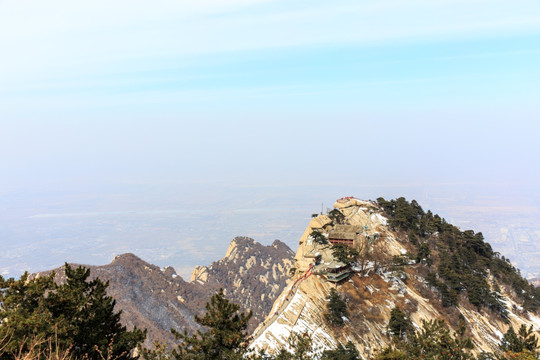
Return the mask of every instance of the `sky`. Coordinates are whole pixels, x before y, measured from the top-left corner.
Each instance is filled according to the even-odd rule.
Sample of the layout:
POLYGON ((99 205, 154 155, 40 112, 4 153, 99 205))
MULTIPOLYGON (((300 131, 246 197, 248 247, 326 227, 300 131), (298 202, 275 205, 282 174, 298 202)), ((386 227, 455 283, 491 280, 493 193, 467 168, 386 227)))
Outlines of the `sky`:
MULTIPOLYGON (((369 188, 461 184, 463 192, 471 186, 496 185, 502 193, 511 188, 537 192, 540 187, 540 27, 540 2, 529 0, 348 1, 246 0, 67 1, 0 0, 0 197, 3 214, 12 214, 24 208, 24 217, 50 212, 58 201, 64 204, 62 211, 70 213, 69 204, 78 209, 83 196, 107 197, 107 211, 115 212, 110 188, 123 189, 136 198, 130 187, 144 186, 192 188, 191 196, 202 195, 214 186, 232 186, 247 189, 271 186, 278 195, 280 188, 334 186, 344 189, 350 184, 369 188)), ((16 247, 17 237, 6 236, 0 241, 16 247)), ((167 197, 163 195, 145 203, 156 207, 167 197)), ((97 205, 85 207, 86 212, 101 211, 97 205)), ((129 201, 118 207, 130 210, 129 201)))

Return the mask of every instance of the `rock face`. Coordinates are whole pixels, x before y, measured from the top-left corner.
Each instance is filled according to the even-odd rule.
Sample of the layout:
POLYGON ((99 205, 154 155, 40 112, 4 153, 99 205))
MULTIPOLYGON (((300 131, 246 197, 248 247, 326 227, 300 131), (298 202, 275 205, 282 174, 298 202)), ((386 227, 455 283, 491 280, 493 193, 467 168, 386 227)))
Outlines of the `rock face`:
MULTIPOLYGON (((348 278, 337 284, 328 281, 324 273, 316 270, 324 265, 324 258, 315 266, 316 259, 310 255, 324 250, 324 246, 317 245, 310 236, 314 229, 328 233, 333 227, 326 217, 312 219, 300 240, 300 245, 294 259, 295 272, 292 281, 278 298, 264 322, 255 330, 251 347, 272 352, 281 347, 287 347, 287 340, 291 333, 306 333, 313 339, 315 347, 322 350, 336 347, 338 343, 346 344, 349 339, 356 345, 362 357, 368 360, 376 349, 386 346, 390 340, 386 333, 386 329, 392 308, 397 306, 409 316, 416 328, 420 328, 424 319, 444 319, 453 330, 457 330, 460 314, 464 317, 467 327, 467 331, 478 349, 492 351, 498 344, 509 325, 483 308, 479 310, 464 299, 456 307, 442 307, 438 293, 425 282, 426 271, 425 266, 412 261, 398 273, 388 265, 394 257, 413 252, 414 248, 405 235, 391 230, 387 225, 387 220, 376 204, 346 197, 333 205, 345 215, 345 223, 365 228, 364 241, 360 250, 360 260, 348 278), (336 289, 345 300, 349 311, 349 317, 342 328, 335 328, 328 325, 324 318, 328 295, 332 287, 336 289)), ((500 284, 509 314, 510 325, 518 329, 521 324, 532 325, 535 331, 540 331, 540 318, 538 314, 524 311, 508 287, 500 284)), ((496 281, 491 277, 489 281, 493 287, 496 281)))
POLYGON ((254 312, 248 330, 253 330, 264 318, 272 306, 275 300, 285 287, 290 278, 289 270, 292 266, 294 254, 288 246, 279 240, 275 240, 271 246, 264 246, 247 237, 236 237, 231 243, 224 258, 213 263, 208 267, 197 267, 192 273, 191 282, 209 288, 214 292, 222 288, 231 300, 239 304, 245 309, 250 309, 254 312))
MULTIPOLYGON (((191 333, 201 328, 194 321, 194 314, 203 314, 205 305, 212 295, 221 288, 225 289, 226 296, 243 307, 243 311, 250 309, 255 313, 249 331, 253 330, 269 311, 273 303, 285 286, 289 278, 287 274, 292 262, 294 254, 288 246, 277 239, 271 246, 264 246, 247 237, 238 237, 233 239, 225 257, 207 267, 198 267, 194 270, 191 282, 187 282, 170 267, 162 269, 142 260, 133 254, 118 255, 110 264, 102 266, 88 266, 91 271, 91 278, 99 278, 104 281, 109 281, 108 294, 117 300, 117 310, 122 310, 121 322, 130 329, 135 326, 149 330, 145 346, 151 346, 153 341, 157 340, 171 344, 175 340, 170 332, 171 328, 181 331, 186 330, 191 333)), ((57 281, 62 282, 65 274, 62 268, 55 270, 57 281)))

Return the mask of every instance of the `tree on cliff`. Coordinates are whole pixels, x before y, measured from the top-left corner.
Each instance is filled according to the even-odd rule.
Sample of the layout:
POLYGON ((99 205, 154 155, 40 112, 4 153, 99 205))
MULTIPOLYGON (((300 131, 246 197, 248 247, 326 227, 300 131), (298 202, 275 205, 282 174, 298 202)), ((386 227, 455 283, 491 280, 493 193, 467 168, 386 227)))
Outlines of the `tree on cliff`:
POLYGON ((314 230, 310 233, 310 237, 314 240, 313 241, 319 244, 327 244, 328 242, 328 241, 324 235, 318 230, 314 230))
POLYGON ((339 244, 340 245, 336 245, 332 246, 332 254, 334 258, 341 262, 345 264, 348 264, 357 260, 359 256, 359 252, 355 249, 348 246, 339 244))
POLYGON ((332 288, 327 298, 327 311, 325 315, 326 320, 332 325, 339 327, 344 325, 344 320, 343 318, 348 316, 348 312, 346 303, 340 296, 338 292, 333 288, 332 288))
POLYGON ((391 316, 388 325, 388 332, 392 335, 401 339, 403 339, 408 333, 412 333, 414 330, 414 328, 411 321, 398 307, 394 307, 391 311, 391 316))
POLYGON ((344 214, 338 209, 334 209, 328 212, 328 216, 332 221, 335 224, 341 224, 344 222, 345 218, 344 214))

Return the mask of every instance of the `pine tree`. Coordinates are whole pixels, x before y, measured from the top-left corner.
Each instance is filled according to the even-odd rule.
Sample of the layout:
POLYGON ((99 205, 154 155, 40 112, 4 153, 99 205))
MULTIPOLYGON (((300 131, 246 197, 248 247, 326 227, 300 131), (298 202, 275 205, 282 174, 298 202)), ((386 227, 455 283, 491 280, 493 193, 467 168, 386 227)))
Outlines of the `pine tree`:
POLYGON ((129 359, 131 350, 144 340, 146 332, 136 328, 132 331, 127 331, 125 326, 120 323, 121 312, 114 312, 115 300, 106 294, 106 290, 109 284, 97 278, 90 281, 90 269, 79 267, 73 270, 67 263, 65 267, 66 281, 51 297, 51 311, 54 318, 62 318, 69 319, 66 323, 64 342, 66 346, 71 346, 75 356, 86 356, 92 359, 100 359, 104 354, 117 359, 129 359))
POLYGON ((18 281, 11 278, 6 280, 0 276, 0 317, 1 321, 0 332, 0 339, 3 339, 1 359, 13 359, 16 352, 27 353, 29 342, 35 339, 45 339, 55 332, 55 327, 62 323, 61 319, 55 322, 49 310, 49 305, 46 298, 46 293, 56 290, 56 285, 54 282, 53 275, 31 279, 29 274, 25 272, 18 281))
POLYGON ((332 350, 325 350, 322 354, 321 360, 360 360, 359 354, 356 348, 353 343, 349 341, 345 347, 340 343, 336 349, 332 350))
POLYGON ((239 305, 231 302, 224 297, 223 288, 219 292, 212 296, 210 300, 206 305, 206 312, 203 317, 195 316, 195 321, 199 324, 209 329, 205 332, 197 331, 196 334, 190 336, 184 329, 183 333, 173 330, 172 331, 176 338, 180 342, 173 351, 174 357, 178 360, 212 360, 216 359, 231 360, 240 360, 246 352, 248 343, 247 335, 245 331, 249 320, 252 316, 252 312, 247 313, 239 312, 239 305))
POLYGON ((334 209, 329 212, 328 211, 328 216, 332 221, 335 224, 342 224, 344 221, 345 217, 343 213, 338 209, 334 209))
POLYGON ((131 358, 130 351, 145 340, 146 332, 136 328, 128 332, 120 323, 120 312, 114 312, 115 300, 106 294, 107 284, 98 279, 88 281, 90 270, 82 267, 75 269, 65 264, 66 283, 58 286, 54 281, 54 274, 33 279, 26 273, 18 280, 10 279, 6 281, 0 278, 0 319, 4 319, 0 329, 0 338, 9 338, 0 359, 13 359, 18 352, 28 352, 30 342, 40 343, 45 346, 47 341, 53 339, 52 345, 61 350, 69 349, 73 356, 90 359, 113 358, 121 360, 131 358))
POLYGON ((336 245, 332 246, 332 254, 334 258, 341 262, 345 264, 348 264, 355 261, 359 256, 359 254, 357 250, 346 245, 343 245, 339 244, 341 245, 336 245))
POLYGON ((509 351, 515 353, 519 353, 525 351, 536 352, 539 346, 538 340, 534 334, 532 324, 529 329, 523 324, 522 324, 517 334, 511 326, 504 335, 502 341, 500 345, 501 350, 505 351, 509 351))
POLYGON ((396 360, 415 359, 438 360, 442 359, 447 360, 471 360, 475 358, 469 353, 473 346, 472 341, 468 338, 464 336, 464 330, 462 329, 457 333, 451 333, 445 326, 444 321, 440 320, 433 320, 431 321, 423 321, 423 325, 420 331, 410 333, 405 340, 400 340, 396 341, 391 345, 383 349, 375 356, 375 360, 396 360))
POLYGON ((346 304, 341 298, 336 290, 332 288, 327 298, 328 303, 327 306, 327 311, 325 315, 326 320, 332 325, 339 327, 344 325, 343 317, 348 316, 348 312, 346 304))
POLYGON ((267 357, 267 360, 312 360, 313 358, 312 351, 313 353, 313 343, 311 337, 307 333, 301 334, 296 333, 292 333, 288 339, 288 344, 291 351, 282 347, 276 355, 267 357))
POLYGON ((405 337, 406 334, 414 331, 414 329, 411 321, 398 307, 394 307, 391 311, 391 316, 388 325, 388 330, 390 334, 401 339, 405 337))
POLYGON ((314 230, 310 233, 310 237, 314 240, 313 241, 319 244, 328 244, 328 241, 324 235, 318 230, 314 230))

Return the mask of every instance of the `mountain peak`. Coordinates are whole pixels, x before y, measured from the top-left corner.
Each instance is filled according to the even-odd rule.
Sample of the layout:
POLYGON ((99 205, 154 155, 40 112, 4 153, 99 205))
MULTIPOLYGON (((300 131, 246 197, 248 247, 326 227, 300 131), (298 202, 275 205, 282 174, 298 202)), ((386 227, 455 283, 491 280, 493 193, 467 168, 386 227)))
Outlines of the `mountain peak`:
POLYGON ((146 263, 146 262, 134 254, 132 253, 126 253, 119 255, 115 256, 112 262, 111 261, 111 265, 129 264, 136 263, 146 263))
POLYGON ((491 309, 468 300, 469 291, 461 288, 454 304, 445 303, 442 297, 446 288, 439 270, 445 254, 453 250, 444 241, 454 241, 454 249, 462 246, 463 251, 476 251, 487 263, 494 262, 502 268, 505 263, 483 254, 489 247, 478 234, 460 231, 439 217, 424 212, 415 201, 410 204, 403 198, 387 203, 382 197, 377 203, 348 197, 337 200, 331 212, 312 218, 300 240, 294 260, 294 273, 292 281, 276 300, 269 315, 253 334, 252 348, 273 352, 288 344, 289 335, 308 333, 317 348, 324 350, 352 341, 363 358, 372 358, 374 348, 386 346, 390 341, 386 331, 392 308, 397 307, 404 311, 415 327, 421 328, 423 320, 444 320, 452 331, 458 329, 460 315, 467 324, 467 330, 478 351, 494 351, 510 323, 515 329, 524 324, 539 330, 540 318, 537 313, 525 312, 510 285, 501 282, 494 272, 471 272, 469 277, 484 276, 476 283, 485 285, 486 297, 494 292, 502 299, 501 303, 508 313, 506 320, 491 309), (347 304, 349 315, 343 327, 338 330, 326 321, 327 299, 331 289, 336 289, 347 304), (360 253, 352 265, 336 261, 333 244, 354 247, 360 253), (410 215, 411 228, 402 215, 410 215), (419 220, 425 231, 420 232, 419 220), (313 234, 315 229, 319 234, 317 239, 313 234), (427 251, 427 255, 420 256, 421 251, 427 251))
POLYGON ((291 251, 291 249, 283 242, 277 239, 275 240, 274 240, 272 244, 270 245, 276 249, 282 249, 291 251))
POLYGON ((234 238, 231 242, 225 255, 225 258, 231 258, 235 256, 237 250, 238 251, 244 251, 252 246, 256 244, 255 240, 251 238, 247 237, 239 236, 234 238))

